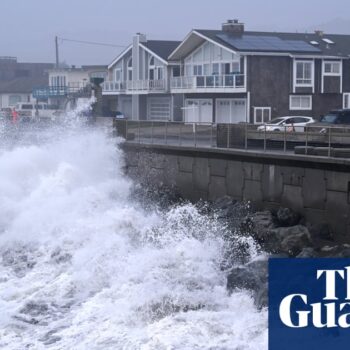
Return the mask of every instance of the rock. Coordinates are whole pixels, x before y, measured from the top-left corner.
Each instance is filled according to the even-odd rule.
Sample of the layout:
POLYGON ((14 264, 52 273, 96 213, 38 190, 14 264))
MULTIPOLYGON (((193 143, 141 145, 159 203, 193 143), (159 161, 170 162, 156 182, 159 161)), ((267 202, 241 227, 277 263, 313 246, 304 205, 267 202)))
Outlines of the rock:
POLYGON ((334 239, 334 235, 331 229, 328 224, 324 223, 319 223, 321 224, 316 224, 310 225, 309 230, 312 237, 317 240, 319 239, 324 240, 333 241, 334 239))
POLYGON ((312 246, 311 236, 308 230, 305 226, 299 225, 289 227, 281 227, 277 228, 267 231, 264 237, 264 241, 262 242, 263 248, 272 253, 287 253, 290 257, 294 257, 301 253, 304 248, 312 246))
POLYGON ((323 257, 334 258, 349 258, 350 256, 350 245, 348 244, 341 244, 343 245, 330 246, 326 246, 322 247, 320 251, 320 255, 323 257))
POLYGON ((295 257, 300 258, 313 258, 318 257, 318 253, 311 247, 309 247, 302 249, 302 251, 295 257))
POLYGON ((240 230, 251 235, 260 243, 265 241, 267 232, 271 229, 275 228, 273 217, 270 211, 265 211, 261 212, 257 212, 248 216, 242 221, 240 226, 240 230))
POLYGON ((223 210, 227 209, 237 203, 238 202, 231 197, 229 196, 225 196, 216 200, 212 205, 214 210, 223 210))
POLYGON ((300 215, 289 208, 281 208, 283 207, 279 208, 276 214, 276 217, 277 225, 283 227, 295 226, 295 225, 299 224, 301 217, 300 215))
POLYGON ((251 291, 255 301, 255 303, 259 308, 267 306, 268 296, 267 290, 268 268, 268 257, 264 257, 253 261, 245 265, 241 266, 234 267, 230 272, 227 278, 227 289, 231 292, 237 289, 245 289, 251 291))

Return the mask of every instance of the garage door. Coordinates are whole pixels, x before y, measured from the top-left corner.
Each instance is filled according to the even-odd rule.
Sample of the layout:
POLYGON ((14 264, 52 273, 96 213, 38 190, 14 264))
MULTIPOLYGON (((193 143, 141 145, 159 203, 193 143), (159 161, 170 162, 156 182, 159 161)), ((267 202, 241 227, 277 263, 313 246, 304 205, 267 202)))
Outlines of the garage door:
POLYGON ((216 123, 237 123, 246 121, 246 99, 216 99, 216 123))
POLYGON ((132 119, 132 102, 131 98, 124 98, 120 100, 120 107, 119 111, 123 113, 123 115, 129 119, 132 119))
POLYGON ((160 98, 148 98, 148 120, 171 120, 171 98, 169 97, 164 97, 160 98))
POLYGON ((185 114, 185 122, 189 122, 212 123, 213 119, 213 107, 212 100, 210 99, 186 99, 185 114))

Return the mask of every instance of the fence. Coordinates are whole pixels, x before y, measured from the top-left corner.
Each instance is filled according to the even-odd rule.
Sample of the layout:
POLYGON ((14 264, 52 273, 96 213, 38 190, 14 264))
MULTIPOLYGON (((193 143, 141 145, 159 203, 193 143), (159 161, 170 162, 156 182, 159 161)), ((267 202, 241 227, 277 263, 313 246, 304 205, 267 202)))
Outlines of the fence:
POLYGON ((247 123, 231 124, 199 123, 192 123, 161 121, 144 121, 114 120, 118 135, 124 137, 126 141, 135 143, 210 148, 227 148, 253 150, 265 152, 290 153, 329 157, 350 158, 350 127, 313 126, 299 127, 298 131, 291 130, 289 126, 282 127, 280 131, 271 131, 265 126, 260 127, 256 125, 247 123))

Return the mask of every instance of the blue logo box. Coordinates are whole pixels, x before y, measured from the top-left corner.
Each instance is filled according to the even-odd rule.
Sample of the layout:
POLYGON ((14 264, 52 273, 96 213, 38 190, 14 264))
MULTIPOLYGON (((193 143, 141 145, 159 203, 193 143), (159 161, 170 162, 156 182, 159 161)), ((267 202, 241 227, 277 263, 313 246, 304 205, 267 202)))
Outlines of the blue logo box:
POLYGON ((316 259, 285 259, 271 258, 269 262, 269 350, 335 350, 350 349, 350 259, 336 259, 332 258, 316 259))

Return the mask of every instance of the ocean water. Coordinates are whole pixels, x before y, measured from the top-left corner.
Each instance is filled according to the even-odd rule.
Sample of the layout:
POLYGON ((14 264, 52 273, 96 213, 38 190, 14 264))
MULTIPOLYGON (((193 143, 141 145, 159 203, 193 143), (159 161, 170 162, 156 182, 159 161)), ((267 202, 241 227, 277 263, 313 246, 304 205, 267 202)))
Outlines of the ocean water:
MULTIPOLYGON (((135 197, 133 189, 135 184, 123 174, 123 153, 118 147, 118 142, 103 129, 81 126, 79 121, 60 127, 31 130, 1 129, 0 168, 0 349, 58 349, 193 350, 198 349, 225 350, 267 350, 267 310, 258 311, 249 292, 239 291, 229 295, 226 289, 226 272, 220 268, 225 253, 224 226, 214 219, 200 212, 196 206, 186 203, 165 210, 145 209, 135 197)), ((250 241, 250 259, 259 258, 254 246, 250 241)))

